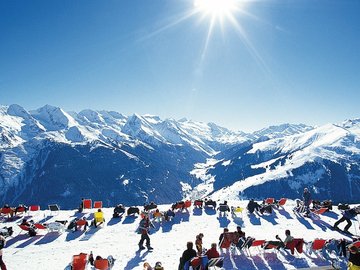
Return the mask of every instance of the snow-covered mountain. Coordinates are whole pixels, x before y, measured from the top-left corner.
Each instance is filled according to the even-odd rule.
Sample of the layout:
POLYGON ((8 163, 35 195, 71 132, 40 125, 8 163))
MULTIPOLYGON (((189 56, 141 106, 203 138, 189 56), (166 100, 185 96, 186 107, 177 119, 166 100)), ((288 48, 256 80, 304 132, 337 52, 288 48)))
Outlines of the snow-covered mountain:
POLYGON ((303 187, 310 187, 313 193, 313 197, 317 199, 331 199, 335 201, 360 201, 360 120, 349 120, 337 125, 329 124, 292 135, 283 137, 274 136, 273 139, 242 145, 236 148, 226 156, 222 155, 222 159, 209 167, 204 166, 202 179, 212 179, 212 185, 208 188, 208 193, 212 190, 214 198, 231 197, 235 198, 244 197, 253 197, 260 198, 268 196, 280 197, 284 196, 293 198, 301 197, 303 187))
POLYGON ((135 114, 131 116, 125 116, 117 112, 85 110, 78 112, 66 112, 60 108, 48 105, 33 111, 27 111, 19 105, 0 106, 0 151, 1 156, 0 167, 0 196, 3 202, 21 202, 30 203, 33 196, 40 197, 40 204, 46 204, 52 202, 64 201, 64 206, 70 205, 84 196, 92 196, 113 202, 121 200, 131 203, 142 203, 147 200, 156 200, 162 202, 168 202, 174 199, 182 199, 184 189, 188 189, 196 184, 194 177, 189 174, 195 163, 204 162, 206 158, 243 140, 246 134, 231 131, 213 124, 206 124, 183 119, 179 121, 168 119, 163 120, 156 116, 146 115, 142 116, 135 114))
POLYGON ((158 116, 137 114, 126 116, 114 111, 96 111, 87 109, 80 112, 67 112, 60 108, 48 105, 33 111, 28 111, 18 105, 0 106, 0 201, 0 203, 24 203, 31 204, 35 195, 41 205, 60 202, 66 208, 79 201, 81 197, 89 197, 115 203, 121 201, 130 204, 141 204, 147 201, 155 200, 159 203, 168 203, 189 196, 202 196, 209 194, 217 198, 230 196, 235 197, 262 197, 266 194, 297 198, 304 186, 310 186, 318 198, 330 198, 334 200, 341 200, 345 198, 360 199, 359 186, 359 149, 360 119, 350 120, 337 125, 331 124, 315 128, 300 124, 296 125, 290 124, 269 127, 253 133, 235 132, 212 123, 204 123, 183 119, 179 120, 169 119, 162 120, 158 116))

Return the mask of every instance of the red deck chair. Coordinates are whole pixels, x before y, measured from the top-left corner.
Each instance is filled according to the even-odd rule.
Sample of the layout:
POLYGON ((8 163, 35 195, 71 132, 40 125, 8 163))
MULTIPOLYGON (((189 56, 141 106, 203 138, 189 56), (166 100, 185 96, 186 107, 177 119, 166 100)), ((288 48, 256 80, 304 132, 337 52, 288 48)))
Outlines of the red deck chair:
POLYGON ((360 248, 360 241, 355 241, 357 242, 352 243, 352 245, 358 247, 356 248, 360 248))
POLYGON ((287 199, 285 198, 281 198, 278 203, 278 206, 284 206, 286 203, 287 199))
POLYGON ((94 204, 93 208, 98 208, 98 209, 103 207, 102 201, 95 201, 94 204))
POLYGON ((317 215, 321 215, 327 211, 328 211, 328 208, 322 208, 312 211, 312 213, 317 215))
POLYGON ((2 215, 10 217, 12 212, 13 212, 13 209, 9 208, 3 208, 2 207, 1 212, 2 215))
POLYGON ((17 225, 19 226, 21 230, 18 235, 22 232, 25 231, 25 232, 29 232, 29 228, 30 230, 29 226, 23 225, 17 225))
POLYGON ((185 208, 187 208, 191 207, 192 202, 190 201, 192 200, 186 200, 184 204, 185 208))
POLYGON ((76 225, 81 228, 82 226, 86 226, 84 225, 88 222, 87 221, 82 219, 77 221, 76 220, 76 225))
POLYGON ((33 212, 38 211, 40 210, 40 206, 38 205, 33 205, 29 206, 29 211, 33 212))
POLYGON ((92 209, 92 200, 90 199, 84 199, 83 202, 83 209, 92 209))
POLYGON ((107 259, 99 259, 94 261, 94 265, 95 269, 100 270, 108 270, 109 268, 109 263, 107 259))
POLYGON ((251 247, 256 247, 259 251, 259 247, 260 247, 267 241, 265 240, 253 240, 252 244, 251 245, 248 249, 248 253, 249 257, 251 255, 250 250, 251 247))
POLYGON ((203 201, 201 200, 195 200, 194 202, 194 206, 203 207, 203 201))
POLYGON ((311 248, 313 248, 311 249, 315 251, 317 250, 321 250, 325 245, 327 240, 323 239, 315 239, 312 243, 311 248))
POLYGON ((274 198, 267 198, 265 201, 266 204, 273 204, 275 200, 274 198))
POLYGON ((22 214, 26 211, 25 207, 18 207, 16 210, 16 215, 21 214, 22 214))
POLYGON ((42 224, 38 223, 35 223, 34 226, 38 229, 47 229, 47 227, 42 224))
POLYGON ((71 267, 72 265, 72 270, 85 270, 87 262, 87 254, 83 253, 78 254, 80 255, 74 255, 72 260, 71 267))
POLYGON ((303 251, 303 247, 304 241, 301 237, 301 239, 296 239, 294 238, 289 244, 288 242, 286 246, 289 250, 290 249, 292 255, 294 255, 295 251, 295 249, 298 253, 302 253, 303 251))

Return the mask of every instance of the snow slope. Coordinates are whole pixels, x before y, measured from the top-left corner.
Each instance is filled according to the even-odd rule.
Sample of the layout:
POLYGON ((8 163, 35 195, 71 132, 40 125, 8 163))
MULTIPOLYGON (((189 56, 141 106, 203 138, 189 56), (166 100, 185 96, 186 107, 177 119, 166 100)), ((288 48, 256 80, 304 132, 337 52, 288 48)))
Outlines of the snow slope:
MULTIPOLYGON (((292 211, 294 201, 288 201, 285 207, 274 211, 272 215, 249 216, 245 213, 238 216, 219 217, 218 213, 210 209, 195 209, 191 207, 188 212, 177 213, 173 221, 160 224, 155 222, 155 229, 151 229, 151 244, 154 248, 153 252, 143 251, 139 252, 137 244, 140 238, 135 232, 141 218, 124 217, 120 219, 111 219, 113 208, 104 208, 106 223, 104 227, 96 230, 92 228, 86 232, 66 232, 62 234, 41 232, 35 237, 30 238, 27 234, 20 232, 15 222, 5 222, 2 226, 13 226, 15 230, 14 237, 8 239, 3 258, 9 269, 43 270, 48 269, 60 270, 65 268, 70 261, 72 256, 81 252, 89 253, 93 252, 95 256, 100 255, 104 257, 111 255, 116 259, 114 269, 142 269, 142 265, 146 261, 153 265, 158 261, 163 262, 164 269, 169 270, 177 269, 179 258, 186 246, 186 241, 195 241, 195 236, 200 232, 204 233, 203 246, 208 249, 212 242, 218 242, 218 238, 224 227, 228 227, 231 231, 235 231, 237 226, 241 226, 246 235, 260 239, 275 240, 275 235, 279 234, 283 239, 285 229, 290 229, 294 237, 310 241, 316 238, 349 238, 328 228, 340 217, 339 210, 324 215, 319 219, 311 219, 296 216, 292 211)), ((252 248, 250 257, 237 251, 224 253, 224 269, 293 269, 329 265, 329 262, 315 255, 303 254, 293 256, 283 251, 276 252, 271 249, 265 252, 252 248)), ((74 211, 61 211, 58 215, 50 216, 49 210, 31 213, 31 218, 35 221, 50 222, 56 220, 69 220, 81 216, 74 211)), ((228 205, 245 207, 248 201, 230 201, 228 205)), ((84 216, 90 219, 94 210, 86 210, 84 216)), ((355 221, 355 225, 350 230, 355 233, 359 224, 355 221)), ((161 205, 159 210, 167 210, 170 205, 161 205)), ((343 269, 345 265, 344 261, 340 259, 343 269)))

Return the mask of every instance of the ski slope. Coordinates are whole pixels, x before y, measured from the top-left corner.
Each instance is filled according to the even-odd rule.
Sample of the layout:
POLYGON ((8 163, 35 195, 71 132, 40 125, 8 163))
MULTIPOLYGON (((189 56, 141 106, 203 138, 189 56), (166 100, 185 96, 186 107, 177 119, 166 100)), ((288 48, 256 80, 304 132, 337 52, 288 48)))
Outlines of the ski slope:
MULTIPOLYGON (((172 222, 165 222, 161 224, 154 222, 155 228, 151 230, 151 246, 155 249, 151 252, 146 250, 138 252, 138 243, 141 237, 135 232, 141 217, 123 217, 119 219, 112 219, 113 208, 103 208, 106 221, 104 227, 96 229, 91 228, 86 232, 81 231, 75 232, 49 233, 45 230, 39 231, 37 236, 30 238, 27 233, 20 231, 15 221, 2 223, 0 227, 13 226, 14 230, 13 238, 9 236, 3 257, 8 269, 30 270, 65 269, 71 260, 72 256, 81 252, 89 254, 91 250, 95 256, 99 255, 105 257, 112 255, 116 260, 113 269, 143 269, 144 262, 148 262, 153 266, 157 261, 161 261, 165 270, 175 270, 178 266, 179 258, 186 247, 186 241, 195 241, 195 236, 201 232, 204 234, 203 247, 209 249, 212 242, 218 243, 219 236, 225 226, 234 232, 237 226, 241 226, 246 235, 258 239, 275 240, 276 233, 283 239, 285 238, 284 231, 289 228, 293 237, 302 238, 307 242, 317 238, 342 238, 351 239, 336 231, 332 231, 329 227, 342 215, 337 209, 323 215, 318 219, 314 219, 299 217, 292 212, 295 202, 289 200, 283 208, 276 209, 271 215, 257 215, 249 216, 245 212, 236 216, 219 217, 219 213, 211 209, 196 209, 192 206, 188 212, 178 212, 172 222)), ((314 254, 310 255, 304 253, 293 256, 285 251, 259 250, 254 247, 250 249, 251 256, 236 250, 223 253, 224 258, 224 269, 293 269, 324 266, 330 265, 330 263, 314 254)), ((83 215, 91 220, 96 208, 80 214, 75 210, 60 211, 57 215, 51 216, 48 210, 31 213, 29 219, 47 223, 57 220, 70 220, 83 215)), ((248 201, 230 201, 228 205, 246 207, 248 201)), ((359 223, 354 221, 350 231, 357 235, 359 223)), ((162 205, 158 207, 162 212, 168 209, 170 205, 162 205)), ((341 264, 344 270, 346 262, 340 259, 341 264)), ((340 224, 341 228, 346 224, 340 224)), ((21 222, 20 218, 16 222, 21 222)))

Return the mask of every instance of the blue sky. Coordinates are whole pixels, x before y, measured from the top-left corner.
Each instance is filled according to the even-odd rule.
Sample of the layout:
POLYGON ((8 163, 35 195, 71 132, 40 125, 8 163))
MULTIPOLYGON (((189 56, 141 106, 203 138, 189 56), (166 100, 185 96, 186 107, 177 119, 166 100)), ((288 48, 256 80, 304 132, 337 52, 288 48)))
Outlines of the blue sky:
POLYGON ((198 121, 211 122, 237 130, 252 131, 266 126, 288 122, 318 125, 359 117, 360 79, 360 0, 350 0, 268 0, 247 1, 241 4, 241 10, 230 12, 237 22, 238 28, 224 15, 222 24, 216 19, 207 43, 211 16, 200 11, 190 16, 195 11, 194 0, 141 0, 103 1, 86 0, 42 1, 0 1, 0 104, 7 105, 16 103, 30 110, 49 104, 76 111, 88 108, 95 109, 115 110, 128 115, 135 113, 156 115, 178 119, 184 117, 198 121))

